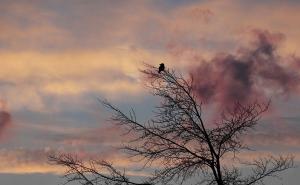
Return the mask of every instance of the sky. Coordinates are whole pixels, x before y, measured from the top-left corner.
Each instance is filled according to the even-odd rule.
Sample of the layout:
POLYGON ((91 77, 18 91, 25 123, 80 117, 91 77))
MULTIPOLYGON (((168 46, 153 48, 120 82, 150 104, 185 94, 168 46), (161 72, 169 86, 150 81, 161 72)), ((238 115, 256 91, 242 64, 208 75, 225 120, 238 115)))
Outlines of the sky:
MULTIPOLYGON (((101 0, 0 0, 0 169, 1 185, 15 185, 19 183, 25 185, 56 184, 64 182, 58 177, 63 174, 63 169, 49 164, 46 157, 53 152, 70 152, 86 158, 97 157, 111 161, 121 168, 127 167, 132 175, 144 175, 135 170, 136 164, 129 160, 116 149, 123 140, 120 129, 109 122, 110 112, 103 108, 97 99, 107 99, 125 111, 134 106, 139 120, 145 120, 150 118, 154 107, 159 104, 159 99, 151 95, 145 87, 139 69, 143 69, 143 62, 155 65, 164 62, 167 68, 172 68, 184 74, 193 74, 198 84, 197 89, 207 106, 213 104, 219 110, 230 104, 236 96, 246 102, 255 98, 260 100, 271 99, 272 103, 270 110, 262 119, 258 129, 245 141, 256 150, 243 154, 242 158, 248 159, 265 154, 294 154, 296 163, 300 162, 300 72, 300 25, 298 24, 300 16, 300 2, 296 0, 256 0, 248 1, 226 0, 222 1, 206 0, 122 0, 105 1, 101 0)), ((288 171, 280 182, 272 183, 298 185, 300 169, 296 168, 288 171)))

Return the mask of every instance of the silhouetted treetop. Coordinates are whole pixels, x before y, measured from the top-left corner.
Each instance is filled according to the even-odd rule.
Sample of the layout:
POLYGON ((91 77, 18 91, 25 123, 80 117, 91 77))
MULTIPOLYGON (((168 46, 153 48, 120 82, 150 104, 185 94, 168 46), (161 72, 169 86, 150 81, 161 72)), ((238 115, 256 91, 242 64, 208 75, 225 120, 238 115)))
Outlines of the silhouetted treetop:
MULTIPOLYGON (((262 183, 265 177, 271 177, 275 176, 280 172, 293 167, 293 158, 290 156, 279 156, 278 158, 271 156, 259 159, 247 164, 241 164, 250 167, 252 174, 244 176, 240 168, 226 165, 224 161, 230 156, 224 154, 235 154, 247 148, 242 141, 243 136, 257 125, 262 115, 269 108, 269 102, 266 103, 257 101, 246 104, 239 103, 238 101, 234 102, 234 106, 220 113, 220 119, 216 119, 216 123, 206 123, 204 119, 202 110, 204 106, 194 90, 193 85, 193 76, 187 78, 171 69, 157 70, 157 67, 147 65, 141 71, 144 76, 146 86, 147 86, 152 94, 159 97, 161 101, 159 105, 155 108, 153 118, 145 122, 141 122, 137 120, 135 112, 131 109, 129 113, 125 113, 108 101, 104 100, 100 100, 103 105, 112 111, 111 121, 128 130, 125 134, 129 134, 134 137, 126 144, 122 148, 130 156, 140 159, 144 164, 145 168, 150 167, 154 164, 160 164, 152 175, 144 180, 145 184, 181 184, 186 183, 189 178, 196 178, 197 184, 218 185, 248 185, 262 183)), ((59 156, 52 156, 50 161, 65 166, 71 171, 67 171, 66 176, 75 181, 78 179, 86 184, 91 180, 90 184, 107 184, 107 182, 117 184, 135 184, 124 174, 118 172, 110 163, 93 161, 90 167, 85 166, 81 161, 74 160, 71 156, 66 157, 63 155, 59 156), (93 163, 108 169, 108 173, 104 175, 93 163), (86 173, 94 174, 92 180, 86 173)))

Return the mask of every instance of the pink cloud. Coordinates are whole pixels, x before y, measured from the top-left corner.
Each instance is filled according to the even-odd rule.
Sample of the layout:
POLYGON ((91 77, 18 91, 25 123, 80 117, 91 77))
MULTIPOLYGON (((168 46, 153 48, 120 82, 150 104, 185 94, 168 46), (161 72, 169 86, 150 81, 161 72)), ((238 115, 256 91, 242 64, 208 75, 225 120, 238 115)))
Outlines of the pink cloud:
MULTIPOLYGON (((287 95, 298 91, 300 79, 298 69, 291 67, 292 66, 285 61, 286 57, 280 56, 277 52, 277 47, 284 40, 284 35, 280 33, 274 33, 264 30, 255 29, 251 31, 254 40, 246 47, 239 48, 237 52, 234 54, 225 53, 217 54, 210 60, 202 60, 198 66, 191 69, 190 70, 194 78, 194 86, 200 100, 207 103, 217 103, 222 108, 230 107, 237 101, 244 103, 250 102, 255 100, 262 101, 267 101, 271 94, 280 95, 287 95)), ((292 61, 294 64, 296 61, 292 61)))
POLYGON ((2 100, 0 102, 1 109, 0 112, 0 138, 2 139, 6 136, 6 132, 7 128, 11 126, 12 120, 11 113, 9 112, 8 111, 6 107, 6 103, 2 100))

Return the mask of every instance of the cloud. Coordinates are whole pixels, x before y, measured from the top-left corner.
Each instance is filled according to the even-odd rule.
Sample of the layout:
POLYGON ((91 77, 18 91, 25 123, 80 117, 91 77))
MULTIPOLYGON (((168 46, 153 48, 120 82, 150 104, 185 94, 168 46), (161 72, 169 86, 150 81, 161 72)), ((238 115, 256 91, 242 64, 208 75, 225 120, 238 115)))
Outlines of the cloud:
MULTIPOLYGON (((251 31, 254 37, 254 39, 249 46, 239 48, 235 54, 222 53, 217 55, 210 60, 201 62, 198 66, 191 69, 191 73, 194 79, 194 88, 200 100, 206 103, 216 103, 222 108, 231 107, 236 101, 240 101, 242 103, 248 103, 256 100, 261 101, 267 101, 271 94, 289 95, 291 93, 296 93, 299 88, 300 76, 297 68, 293 68, 285 61, 285 57, 279 55, 276 50, 278 46, 284 37, 283 34, 277 33, 272 33, 266 30, 260 30, 256 29, 251 31)), ((289 61, 294 64, 297 61, 289 61)))
POLYGON ((42 149, 30 150, 22 148, 19 148, 15 149, 11 149, 9 150, 5 149, 1 149, 0 152, 0 158, 2 162, 0 168, 0 172, 3 173, 50 173, 48 172, 56 173, 63 172, 63 169, 59 167, 49 165, 47 157, 52 151, 48 148, 42 149))
POLYGON ((66 153, 70 154, 75 155, 80 159, 81 159, 85 162, 89 162, 89 159, 98 160, 96 159, 107 160, 113 163, 116 168, 122 169, 126 168, 130 174, 142 174, 134 170, 142 165, 136 167, 137 163, 133 163, 127 156, 123 155, 115 155, 115 153, 107 154, 106 156, 100 155, 96 153, 83 151, 75 151, 71 152, 63 149, 57 150, 47 147, 43 147, 45 148, 29 149, 24 148, 4 149, 2 148, 0 151, 0 159, 2 162, 0 168, 0 173, 22 174, 35 173, 46 173, 63 174, 66 170, 64 167, 50 164, 48 159, 49 155, 56 153, 66 153))
POLYGON ((221 52, 232 53, 236 51, 239 46, 248 44, 250 38, 245 34, 251 30, 258 28, 262 30, 268 30, 284 34, 286 36, 285 41, 277 46, 276 51, 281 55, 299 54, 300 32, 299 26, 294 23, 297 22, 296 17, 300 16, 298 9, 299 9, 299 3, 292 4, 275 2, 261 3, 250 3, 233 1, 229 0, 230 1, 210 1, 196 2, 188 6, 191 10, 193 8, 208 9, 212 14, 210 21, 206 23, 194 21, 185 17, 170 20, 165 22, 168 34, 166 41, 167 50, 171 63, 176 63, 179 69, 185 69, 195 66, 199 60, 210 58, 214 57, 216 52, 221 52), (244 12, 255 12, 256 13, 248 14, 244 12), (170 25, 174 25, 172 30, 170 25))
POLYGON ((0 36, 0 42, 1 40, 0 48, 6 50, 17 50, 24 49, 28 50, 33 49, 50 49, 54 47, 61 48, 60 46, 64 44, 69 38, 68 32, 56 25, 55 21, 57 18, 54 12, 48 10, 38 5, 41 4, 27 1, 20 2, 16 2, 0 1, 1 8, 0 9, 4 16, 1 16, 0 19, 2 34, 0 36))
POLYGON ((299 121, 299 116, 293 117, 279 117, 273 114, 268 116, 270 117, 262 120, 255 130, 245 135, 245 143, 252 148, 255 149, 259 148, 260 149, 274 151, 291 151, 291 153, 295 151, 300 151, 298 150, 300 143, 300 137, 299 133, 300 131, 300 127, 298 123, 299 121))
POLYGON ((118 148, 122 145, 121 143, 127 141, 128 137, 121 134, 126 132, 119 127, 111 125, 113 126, 103 126, 94 128, 90 128, 72 129, 72 132, 68 131, 64 131, 54 132, 50 134, 50 143, 58 148, 63 148, 65 152, 76 153, 80 155, 86 155, 90 154, 92 155, 96 155, 101 158, 110 160, 112 158, 116 158, 121 154, 118 148))
POLYGON ((54 53, 28 52, 0 52, 1 61, 0 78, 0 87, 1 89, 0 96, 10 102, 10 108, 13 110, 24 108, 37 111, 43 111, 51 109, 45 100, 52 97, 52 101, 63 101, 62 98, 83 100, 88 93, 91 96, 102 96, 111 99, 122 100, 124 95, 137 96, 144 94, 144 89, 139 80, 139 73, 138 69, 143 61, 156 62, 163 56, 159 54, 153 56, 147 51, 140 49, 131 50, 130 48, 108 48, 104 50, 74 51, 54 53))
MULTIPOLYGON (((10 113, 14 115, 14 123, 16 113, 20 113, 15 131, 16 135, 12 141, 4 144, 11 145, 9 149, 0 151, 2 164, 1 172, 14 172, 19 173, 57 171, 45 163, 48 149, 28 149, 50 145, 60 148, 68 148, 68 151, 78 151, 81 155, 100 151, 106 157, 125 167, 131 164, 126 157, 121 157, 108 147, 117 144, 119 138, 113 129, 95 128, 98 122, 94 118, 95 114, 86 114, 82 112, 98 111, 99 107, 94 97, 99 95, 106 98, 125 102, 123 106, 127 106, 129 101, 142 102, 149 108, 149 102, 144 103, 144 89, 140 85, 138 69, 143 61, 156 65, 163 60, 168 67, 191 71, 203 77, 198 84, 200 94, 209 101, 228 104, 234 95, 246 102, 248 93, 260 99, 268 96, 274 88, 277 94, 291 94, 298 91, 297 71, 300 65, 297 55, 300 41, 300 31, 298 23, 299 4, 269 3, 261 4, 232 1, 208 1, 153 3, 149 1, 108 1, 92 1, 84 2, 80 0, 62 1, 55 0, 49 1, 27 0, 29 1, 0 1, 1 14, 0 19, 0 56, 1 60, 0 77, 0 97, 8 101, 11 109, 0 112, 0 126, 6 134, 10 113), (244 34, 250 30, 252 36, 250 45, 238 48, 249 41, 244 34), (12 149, 12 146, 23 146, 27 149, 12 149), (288 56, 282 55, 291 52, 296 54, 288 56), (221 51, 226 52, 218 55, 214 54, 221 51), (253 28, 262 28, 262 30, 252 30, 253 28), (263 30, 275 30, 275 33, 263 30), (256 12, 250 14, 244 12, 256 12), (207 70, 213 72, 208 74, 207 70), (200 66, 199 61, 203 61, 200 66)), ((276 133, 277 138, 268 132, 257 133, 258 140, 252 139, 253 144, 261 142, 263 146, 277 144, 287 146, 279 138, 296 146, 299 139, 295 131, 289 136, 284 133, 276 133)), ((148 114, 142 108, 140 114, 148 114)))
POLYGON ((3 133, 6 128, 11 124, 11 116, 9 112, 5 111, 1 110, 3 111, 0 111, 0 136, 3 136, 3 133))
POLYGON ((11 114, 7 109, 6 102, 2 100, 0 100, 0 139, 2 139, 6 137, 7 135, 6 130, 7 132, 7 129, 11 126, 12 122, 12 118, 11 114))
POLYGON ((83 3, 80 1, 73 1, 69 3, 58 1, 45 2, 43 1, 23 1, 21 2, 12 2, 8 3, 0 2, 2 7, 1 10, 6 16, 0 16, 1 29, 4 34, 0 35, 1 44, 0 49, 7 50, 31 50, 47 52, 75 49, 97 49, 117 46, 121 44, 155 51, 156 50, 163 49, 167 41, 174 36, 174 33, 185 33, 194 28, 198 28, 193 33, 194 36, 200 28, 194 23, 205 23, 210 21, 213 14, 208 8, 196 7, 190 6, 165 8, 162 14, 161 7, 151 2, 145 1, 130 1, 126 3, 115 1, 111 2, 97 1, 92 1, 83 3), (114 7, 121 7, 117 9, 114 7))

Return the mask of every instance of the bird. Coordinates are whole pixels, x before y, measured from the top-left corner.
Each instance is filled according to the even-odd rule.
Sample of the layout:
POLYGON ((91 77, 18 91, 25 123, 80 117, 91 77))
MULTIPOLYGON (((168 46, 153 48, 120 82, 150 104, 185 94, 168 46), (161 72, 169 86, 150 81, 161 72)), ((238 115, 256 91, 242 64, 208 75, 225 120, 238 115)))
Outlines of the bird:
POLYGON ((162 73, 160 72, 165 70, 165 66, 164 63, 162 63, 160 64, 158 70, 159 68, 158 73, 162 73))

